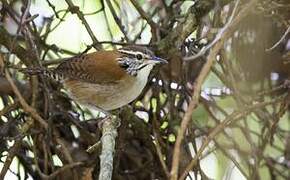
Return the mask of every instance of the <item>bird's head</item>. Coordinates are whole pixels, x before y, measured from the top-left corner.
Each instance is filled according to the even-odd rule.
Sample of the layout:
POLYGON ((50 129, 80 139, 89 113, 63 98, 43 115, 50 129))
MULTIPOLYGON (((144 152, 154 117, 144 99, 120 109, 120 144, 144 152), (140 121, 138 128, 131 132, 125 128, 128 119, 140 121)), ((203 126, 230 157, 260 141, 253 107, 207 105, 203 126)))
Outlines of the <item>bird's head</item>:
POLYGON ((135 46, 127 46, 129 47, 124 47, 120 49, 118 49, 118 51, 121 55, 121 56, 118 60, 119 65, 123 68, 131 75, 135 76, 144 69, 151 71, 154 65, 159 64, 164 64, 169 63, 164 59, 160 58, 154 55, 152 51, 145 47, 135 46))

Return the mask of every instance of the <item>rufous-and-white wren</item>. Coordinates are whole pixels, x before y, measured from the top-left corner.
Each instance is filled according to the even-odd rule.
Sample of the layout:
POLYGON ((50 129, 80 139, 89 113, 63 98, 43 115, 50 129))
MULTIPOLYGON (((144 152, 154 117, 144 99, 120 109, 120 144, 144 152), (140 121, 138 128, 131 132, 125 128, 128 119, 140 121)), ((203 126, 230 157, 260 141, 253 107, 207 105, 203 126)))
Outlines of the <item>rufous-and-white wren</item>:
POLYGON ((105 51, 98 51, 93 53, 85 54, 70 58, 65 60, 54 69, 44 72, 48 75, 64 83, 64 87, 68 92, 70 97, 80 103, 86 106, 92 107, 107 114, 107 111, 119 108, 133 101, 142 91, 148 81, 148 77, 154 65, 167 63, 167 61, 155 56, 152 51, 144 47, 134 46, 129 46, 117 50, 105 51))

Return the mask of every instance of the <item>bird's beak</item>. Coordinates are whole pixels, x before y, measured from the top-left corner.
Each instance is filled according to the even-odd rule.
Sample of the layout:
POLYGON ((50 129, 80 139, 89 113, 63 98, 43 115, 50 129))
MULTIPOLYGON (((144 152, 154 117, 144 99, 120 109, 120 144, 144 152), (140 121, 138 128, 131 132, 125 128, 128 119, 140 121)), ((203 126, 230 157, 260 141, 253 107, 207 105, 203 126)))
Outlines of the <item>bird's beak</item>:
POLYGON ((154 56, 153 56, 151 60, 153 63, 158 64, 166 64, 169 62, 167 60, 154 56))

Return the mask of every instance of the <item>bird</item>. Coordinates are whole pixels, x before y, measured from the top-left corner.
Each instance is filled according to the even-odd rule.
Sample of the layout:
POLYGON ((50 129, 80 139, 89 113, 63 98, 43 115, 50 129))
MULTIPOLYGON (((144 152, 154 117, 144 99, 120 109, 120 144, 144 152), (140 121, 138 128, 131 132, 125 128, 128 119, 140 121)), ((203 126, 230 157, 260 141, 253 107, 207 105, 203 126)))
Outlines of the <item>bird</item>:
POLYGON ((168 63, 167 60, 161 58, 154 55, 152 51, 145 47, 137 46, 127 46, 114 50, 102 50, 90 53, 84 54, 69 58, 60 63, 56 68, 43 71, 44 74, 56 80, 61 82, 71 98, 77 102, 89 108, 95 109, 103 113, 107 116, 111 116, 112 115, 108 112, 124 106, 136 99, 141 93, 147 83, 149 75, 155 65, 168 63))

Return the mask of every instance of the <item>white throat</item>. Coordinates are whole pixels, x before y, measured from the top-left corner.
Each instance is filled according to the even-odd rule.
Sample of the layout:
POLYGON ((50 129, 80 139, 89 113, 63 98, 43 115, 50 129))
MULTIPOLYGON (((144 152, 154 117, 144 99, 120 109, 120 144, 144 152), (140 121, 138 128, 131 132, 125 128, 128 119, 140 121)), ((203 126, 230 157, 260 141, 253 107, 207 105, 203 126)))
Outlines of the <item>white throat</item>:
POLYGON ((150 64, 145 67, 139 70, 137 76, 128 78, 130 79, 125 79, 119 82, 119 83, 118 87, 111 87, 113 88, 117 88, 118 90, 116 93, 114 90, 114 94, 110 94, 110 100, 105 102, 101 105, 99 105, 102 109, 109 110, 115 109, 123 106, 131 102, 139 96, 146 85, 148 80, 148 77, 154 65, 155 64, 150 64))
POLYGON ((153 64, 149 64, 143 68, 138 72, 136 77, 138 81, 145 81, 145 86, 148 79, 148 77, 150 73, 154 66, 153 64))

